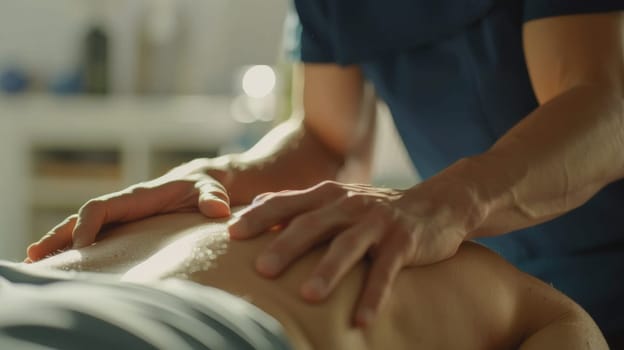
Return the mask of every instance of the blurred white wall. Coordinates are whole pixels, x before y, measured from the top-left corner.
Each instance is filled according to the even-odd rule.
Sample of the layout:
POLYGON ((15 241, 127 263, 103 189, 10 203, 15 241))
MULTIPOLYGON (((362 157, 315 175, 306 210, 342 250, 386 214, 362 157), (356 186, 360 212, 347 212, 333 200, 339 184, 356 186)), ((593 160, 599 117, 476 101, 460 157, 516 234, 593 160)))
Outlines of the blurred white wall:
POLYGON ((238 67, 253 64, 275 64, 278 55, 284 20, 287 11, 289 0, 224 0, 211 1, 199 0, 186 0, 198 9, 191 15, 193 26, 188 30, 193 44, 184 64, 188 69, 184 72, 188 75, 185 80, 189 82, 185 89, 192 90, 206 90, 213 93, 223 92, 223 87, 232 88, 233 78, 230 72, 238 67))
POLYGON ((233 78, 241 66, 253 64, 274 64, 279 48, 282 28, 289 1, 283 0, 260 1, 254 0, 25 0, 1 0, 0 5, 0 69, 16 64, 25 69, 39 80, 44 81, 75 68, 80 62, 81 41, 93 18, 98 18, 108 29, 111 41, 112 78, 113 92, 130 93, 136 90, 137 63, 141 58, 141 40, 145 38, 146 16, 155 14, 159 23, 175 21, 177 31, 173 48, 176 54, 174 92, 183 94, 202 93, 227 93, 231 92, 233 78), (164 8, 160 12, 153 8, 164 8))
POLYGON ((413 165, 397 131, 388 108, 384 103, 379 103, 377 111, 378 118, 373 159, 372 183, 377 186, 390 188, 401 189, 412 187, 420 181, 420 177, 413 165))

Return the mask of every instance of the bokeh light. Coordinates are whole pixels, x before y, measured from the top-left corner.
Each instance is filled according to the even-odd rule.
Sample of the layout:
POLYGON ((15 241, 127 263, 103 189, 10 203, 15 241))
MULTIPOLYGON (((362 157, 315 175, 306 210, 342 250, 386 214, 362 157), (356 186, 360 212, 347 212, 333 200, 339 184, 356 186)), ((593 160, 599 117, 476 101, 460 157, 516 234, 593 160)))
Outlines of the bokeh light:
POLYGON ((267 96, 274 90, 276 83, 276 76, 274 70, 270 67, 266 65, 256 65, 249 68, 244 74, 242 80, 242 87, 245 94, 254 98, 262 98, 267 96))

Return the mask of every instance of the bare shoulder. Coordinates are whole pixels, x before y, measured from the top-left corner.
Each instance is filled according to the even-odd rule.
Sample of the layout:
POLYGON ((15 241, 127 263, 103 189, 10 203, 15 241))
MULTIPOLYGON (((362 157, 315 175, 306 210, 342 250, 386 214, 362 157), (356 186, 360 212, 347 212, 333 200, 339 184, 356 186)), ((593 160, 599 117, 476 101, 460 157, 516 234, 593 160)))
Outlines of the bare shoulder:
POLYGON ((604 339, 592 319, 574 302, 554 288, 519 270, 496 253, 478 243, 464 242, 454 257, 439 263, 427 266, 407 268, 399 276, 393 304, 394 318, 407 319, 410 326, 399 331, 409 335, 419 334, 425 348, 501 349, 506 348, 560 348, 573 349, 581 345, 585 349, 603 349, 604 339), (444 338, 443 334, 455 334, 444 338))
POLYGON ((508 310, 497 315, 506 320, 512 328, 511 334, 514 334, 521 349, 547 348, 585 349, 608 349, 603 336, 592 318, 576 303, 565 295, 546 283, 519 270, 493 251, 481 245, 471 242, 465 242, 458 252, 458 263, 471 271, 478 280, 481 292, 485 297, 489 294, 482 289, 489 288, 494 288, 505 294, 505 300, 497 300, 508 310))

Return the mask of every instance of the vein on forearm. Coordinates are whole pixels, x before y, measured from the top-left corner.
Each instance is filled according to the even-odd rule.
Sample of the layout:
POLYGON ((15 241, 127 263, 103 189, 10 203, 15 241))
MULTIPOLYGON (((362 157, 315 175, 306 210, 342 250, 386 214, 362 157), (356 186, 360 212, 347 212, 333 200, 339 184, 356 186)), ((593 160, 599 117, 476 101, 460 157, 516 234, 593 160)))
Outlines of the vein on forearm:
POLYGON ((583 204, 604 186, 624 176, 624 120, 622 95, 611 90, 590 86, 580 86, 569 90, 537 109, 500 139, 489 151, 474 158, 469 167, 464 173, 478 183, 484 202, 488 207, 488 216, 474 236, 495 235, 530 226, 549 220, 583 204))

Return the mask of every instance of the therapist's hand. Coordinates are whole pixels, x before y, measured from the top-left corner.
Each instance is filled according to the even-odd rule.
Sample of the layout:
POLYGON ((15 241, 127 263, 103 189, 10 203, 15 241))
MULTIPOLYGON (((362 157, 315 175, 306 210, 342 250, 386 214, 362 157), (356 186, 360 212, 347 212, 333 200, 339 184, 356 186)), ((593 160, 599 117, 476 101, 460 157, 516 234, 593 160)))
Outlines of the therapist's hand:
POLYGON ((373 263, 355 310, 354 324, 364 328, 371 323, 390 293, 395 278, 402 267, 431 264, 452 257, 469 232, 479 224, 481 216, 474 206, 473 195, 466 185, 458 181, 434 178, 405 191, 378 188, 364 185, 345 184, 329 181, 305 190, 261 194, 254 202, 229 228, 231 238, 243 239, 255 236, 279 226, 285 227, 256 260, 256 269, 266 277, 276 277, 298 258, 320 243, 330 241, 329 249, 302 286, 300 291, 304 299, 312 302, 324 300, 353 266, 368 254, 373 263))
POLYGON ((206 173, 225 172, 215 168, 209 169, 203 164, 206 160, 200 159, 182 165, 173 169, 166 174, 156 179, 129 187, 121 191, 105 195, 91 200, 81 207, 77 214, 71 216, 55 227, 38 241, 28 246, 26 262, 39 260, 57 252, 71 247, 78 248, 92 244, 102 227, 107 224, 126 222, 139 219, 158 214, 187 211, 199 211, 209 217, 225 217, 230 215, 229 197, 225 188, 217 180, 206 173))

